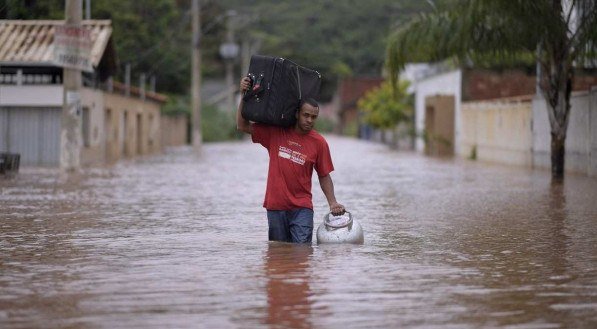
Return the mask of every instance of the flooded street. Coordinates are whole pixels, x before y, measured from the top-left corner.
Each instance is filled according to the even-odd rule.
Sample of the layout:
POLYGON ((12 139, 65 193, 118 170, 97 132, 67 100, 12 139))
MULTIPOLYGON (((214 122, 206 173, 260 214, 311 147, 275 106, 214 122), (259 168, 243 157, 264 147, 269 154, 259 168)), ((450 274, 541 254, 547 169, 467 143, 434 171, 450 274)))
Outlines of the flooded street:
MULTIPOLYGON (((332 172, 337 198, 364 226, 365 245, 319 245, 306 246, 267 242, 267 222, 262 204, 267 176, 267 153, 261 146, 247 142, 206 144, 200 157, 187 148, 172 149, 162 155, 124 161, 112 167, 87 169, 78 175, 63 175, 48 169, 23 169, 15 180, 0 179, 0 328, 455 328, 597 328, 597 179, 568 174, 564 185, 550 186, 550 172, 481 164, 464 160, 433 159, 410 153, 390 151, 382 145, 328 136, 336 171, 332 172)), ((313 185, 316 228, 329 208, 315 178, 313 185)))

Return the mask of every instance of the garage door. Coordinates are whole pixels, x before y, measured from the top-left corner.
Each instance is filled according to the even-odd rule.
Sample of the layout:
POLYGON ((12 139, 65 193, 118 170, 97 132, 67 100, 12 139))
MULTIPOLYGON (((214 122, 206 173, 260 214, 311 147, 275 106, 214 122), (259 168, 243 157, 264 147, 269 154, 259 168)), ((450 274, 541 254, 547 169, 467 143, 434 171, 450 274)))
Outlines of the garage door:
POLYGON ((20 164, 30 166, 59 166, 60 122, 61 108, 0 108, 0 151, 15 153, 21 154, 20 164))

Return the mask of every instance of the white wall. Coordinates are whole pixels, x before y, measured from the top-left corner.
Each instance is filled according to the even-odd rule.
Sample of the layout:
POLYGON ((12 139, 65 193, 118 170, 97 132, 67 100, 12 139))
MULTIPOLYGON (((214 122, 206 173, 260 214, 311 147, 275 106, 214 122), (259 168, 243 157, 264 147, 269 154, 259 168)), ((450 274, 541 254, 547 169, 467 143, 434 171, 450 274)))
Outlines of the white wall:
POLYGON ((62 85, 23 85, 19 86, 15 85, 0 85, 0 106, 18 106, 35 107, 39 106, 48 107, 62 107, 63 101, 63 89, 62 85))
POLYGON ((476 156, 479 161, 483 161, 513 165, 532 167, 532 145, 533 141, 531 124, 532 120, 532 105, 530 101, 512 100, 492 100, 488 101, 463 102, 461 115, 462 121, 461 138, 458 142, 460 146, 460 156, 467 158, 471 156, 473 149, 476 149, 476 156))
MULTIPOLYGON (((423 133, 425 122, 425 98, 429 96, 438 95, 452 95, 455 99, 455 154, 459 154, 459 143, 461 127, 460 119, 461 111, 461 102, 462 70, 457 70, 434 76, 421 80, 415 82, 415 128, 418 134, 423 133)), ((416 138, 415 147, 417 151, 424 151, 424 142, 421 136, 416 138)))
MULTIPOLYGON (((594 90, 590 93, 582 93, 576 94, 571 97, 571 107, 565 147, 566 147, 565 168, 565 172, 573 172, 593 175, 597 175, 597 90, 594 90)), ((551 169, 551 129, 548 117, 546 103, 544 98, 540 96, 536 96, 533 100, 532 104, 533 118, 533 162, 535 167, 551 169)))

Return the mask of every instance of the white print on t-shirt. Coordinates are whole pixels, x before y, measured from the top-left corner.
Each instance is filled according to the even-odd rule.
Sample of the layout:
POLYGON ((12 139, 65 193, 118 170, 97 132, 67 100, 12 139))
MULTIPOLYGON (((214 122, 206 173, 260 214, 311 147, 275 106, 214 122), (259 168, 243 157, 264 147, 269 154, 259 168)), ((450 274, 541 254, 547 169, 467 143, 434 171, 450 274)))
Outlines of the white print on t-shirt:
POLYGON ((283 146, 280 146, 279 149, 278 155, 282 158, 287 159, 300 165, 304 165, 306 161, 307 156, 299 152, 295 151, 283 146))
POLYGON ((291 158, 292 150, 289 149, 285 147, 281 146, 280 146, 278 155, 282 158, 289 159, 291 158))

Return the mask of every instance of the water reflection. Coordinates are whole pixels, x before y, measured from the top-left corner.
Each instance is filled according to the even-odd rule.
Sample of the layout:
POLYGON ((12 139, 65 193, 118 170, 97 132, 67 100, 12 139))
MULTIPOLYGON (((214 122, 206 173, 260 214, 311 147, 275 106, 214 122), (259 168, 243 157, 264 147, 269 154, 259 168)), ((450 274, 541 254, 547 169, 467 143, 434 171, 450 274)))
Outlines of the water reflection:
POLYGON ((314 252, 311 245, 269 242, 265 262, 265 272, 267 283, 267 320, 264 322, 274 328, 309 328, 313 325, 310 321, 311 310, 310 291, 310 258, 314 252))
MULTIPOLYGON (((534 324, 542 328, 560 327, 561 314, 553 313, 553 304, 564 303, 570 297, 578 301, 583 292, 577 290, 578 269, 569 261, 570 249, 569 225, 565 189, 564 185, 541 182, 543 189, 539 189, 536 194, 527 193, 523 195, 514 192, 503 200, 486 201, 482 208, 470 214, 463 224, 441 232, 440 242, 450 239, 448 252, 440 253, 443 259, 462 269, 462 274, 450 278, 455 287, 452 291, 454 300, 486 315, 483 317, 467 312, 457 317, 467 323, 477 323, 479 327, 512 326, 522 323, 534 324), (498 213, 491 209, 501 209, 498 213)), ((573 327, 584 327, 587 322, 569 318, 567 325, 574 323, 573 327)), ((587 257, 586 250, 573 256, 573 259, 587 257)))
POLYGON ((567 261, 566 256, 569 252, 570 239, 566 232, 567 221, 566 194, 564 193, 565 185, 565 181, 552 181, 547 195, 548 201, 545 203, 548 204, 546 216, 550 219, 550 227, 549 238, 550 244, 549 249, 551 250, 549 262, 550 267, 553 269, 552 278, 565 278, 570 270, 571 265, 567 261))

